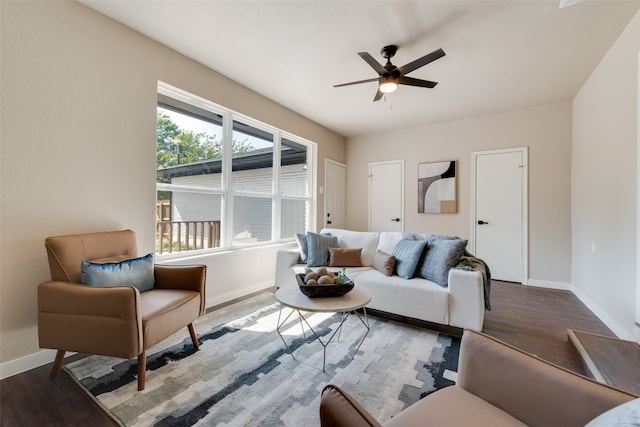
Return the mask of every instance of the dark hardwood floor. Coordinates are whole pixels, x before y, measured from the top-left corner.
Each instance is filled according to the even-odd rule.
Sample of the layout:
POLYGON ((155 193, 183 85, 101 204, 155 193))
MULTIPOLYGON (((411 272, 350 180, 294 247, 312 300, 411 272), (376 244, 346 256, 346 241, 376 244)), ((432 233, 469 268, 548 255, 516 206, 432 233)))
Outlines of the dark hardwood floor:
POLYGON ((583 375, 587 374, 582 364, 578 359, 568 340, 568 329, 575 329, 615 337, 614 333, 587 308, 572 292, 568 291, 538 288, 505 282, 492 281, 491 300, 492 310, 485 313, 483 332, 506 342, 534 355, 583 375))
MULTIPOLYGON (((584 375, 584 368, 573 352, 567 340, 567 329, 571 328, 611 336, 615 336, 603 323, 570 292, 529 287, 504 282, 492 281, 492 311, 486 313, 484 332, 542 358, 584 375)), ((48 378, 51 363, 21 374, 0 381, 0 426, 86 426, 97 427, 118 425, 62 370, 55 381, 48 378)))

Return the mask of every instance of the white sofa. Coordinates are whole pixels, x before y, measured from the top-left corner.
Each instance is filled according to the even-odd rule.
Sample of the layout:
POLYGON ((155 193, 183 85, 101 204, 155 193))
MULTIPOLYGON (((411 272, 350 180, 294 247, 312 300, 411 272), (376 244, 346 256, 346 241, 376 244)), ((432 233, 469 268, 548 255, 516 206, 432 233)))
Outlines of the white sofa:
MULTIPOLYGON (((404 237, 402 232, 361 232, 338 229, 323 229, 320 233, 329 233, 338 238, 339 246, 343 248, 362 248, 361 257, 363 267, 347 267, 346 274, 354 281, 356 286, 367 290, 373 298, 367 308, 403 317, 459 328, 482 331, 485 307, 482 273, 474 270, 470 271, 453 268, 448 271, 448 287, 444 287, 423 278, 404 279, 397 276, 387 276, 372 267, 374 256, 378 249, 388 254, 392 254, 396 244, 404 237)), ((304 272, 306 264, 299 264, 300 251, 296 248, 277 252, 275 287, 290 286, 297 286, 295 274, 304 272)))

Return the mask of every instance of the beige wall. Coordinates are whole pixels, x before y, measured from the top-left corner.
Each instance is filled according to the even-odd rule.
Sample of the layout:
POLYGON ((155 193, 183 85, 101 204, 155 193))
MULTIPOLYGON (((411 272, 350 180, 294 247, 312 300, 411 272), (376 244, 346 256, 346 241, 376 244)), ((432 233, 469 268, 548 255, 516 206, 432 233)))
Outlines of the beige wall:
POLYGON ((347 208, 348 228, 364 230, 368 227, 367 179, 369 162, 405 159, 405 231, 454 234, 468 239, 471 232, 471 153, 477 151, 525 146, 529 147, 529 276, 531 284, 568 287, 571 281, 570 184, 571 149, 571 106, 570 101, 492 115, 468 118, 454 121, 350 138, 347 145, 348 171, 347 208), (458 214, 417 214, 417 171, 419 162, 458 160, 458 214))
POLYGON ((619 336, 632 337, 636 295, 637 206, 638 80, 638 53, 640 49, 640 13, 637 13, 574 99, 573 107, 572 206, 572 274, 575 291, 619 336))
MULTIPOLYGON (((324 182, 324 157, 346 162, 346 151, 344 138, 292 112, 179 54, 76 2, 3 2, 1 6, 2 97, 1 121, 0 318, 0 362, 13 362, 0 364, 5 372, 16 365, 33 363, 37 358, 36 285, 50 276, 42 240, 49 235, 128 228, 137 231, 141 253, 153 251, 155 210, 155 123, 158 79, 284 130, 318 143, 318 182, 324 182)), ((276 245, 203 257, 193 260, 209 264, 208 301, 215 302, 267 285, 273 281, 276 245), (255 268, 245 268, 250 262, 255 268)), ((325 211, 320 198, 317 210, 319 216, 325 211)))

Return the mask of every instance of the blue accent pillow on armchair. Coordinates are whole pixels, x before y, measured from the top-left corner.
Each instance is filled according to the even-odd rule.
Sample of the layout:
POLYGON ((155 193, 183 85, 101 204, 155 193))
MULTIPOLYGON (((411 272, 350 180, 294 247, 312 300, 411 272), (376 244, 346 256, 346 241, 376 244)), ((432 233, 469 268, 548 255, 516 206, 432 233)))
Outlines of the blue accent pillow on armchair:
POLYGON ((314 232, 307 232, 307 247, 308 251, 307 258, 307 265, 310 267, 327 266, 329 263, 329 255, 330 257, 329 249, 330 247, 335 248, 339 247, 337 236, 313 233, 314 232))
POLYGON ((143 257, 125 260, 118 262, 95 262, 84 260, 81 263, 81 282, 89 286, 100 287, 132 286, 137 288, 141 292, 153 289, 155 280, 154 275, 153 255, 151 253, 143 257))

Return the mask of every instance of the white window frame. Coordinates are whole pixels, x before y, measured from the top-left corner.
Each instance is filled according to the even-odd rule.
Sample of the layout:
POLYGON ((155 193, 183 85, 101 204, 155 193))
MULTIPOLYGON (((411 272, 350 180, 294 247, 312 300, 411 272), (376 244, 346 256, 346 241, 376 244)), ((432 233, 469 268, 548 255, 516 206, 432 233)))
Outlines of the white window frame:
POLYGON ((205 253, 212 253, 256 246, 262 246, 294 240, 293 236, 282 238, 281 233, 281 205, 283 200, 297 200, 307 202, 307 216, 306 230, 312 229, 316 220, 315 215, 317 203, 317 195, 315 191, 317 144, 234 111, 165 83, 158 81, 158 93, 222 116, 223 142, 221 188, 216 188, 175 184, 156 183, 156 195, 159 190, 205 194, 221 195, 222 199, 220 248, 200 249, 160 254, 156 253, 158 259, 173 259, 184 258, 205 253), (272 187, 270 192, 255 192, 233 188, 232 172, 233 121, 238 121, 273 134, 273 150, 272 187), (233 201, 236 196, 267 198, 272 199, 272 221, 271 240, 244 244, 233 244, 233 201), (281 148, 283 138, 298 143, 307 148, 307 166, 308 194, 304 196, 282 194, 280 188, 281 148))

